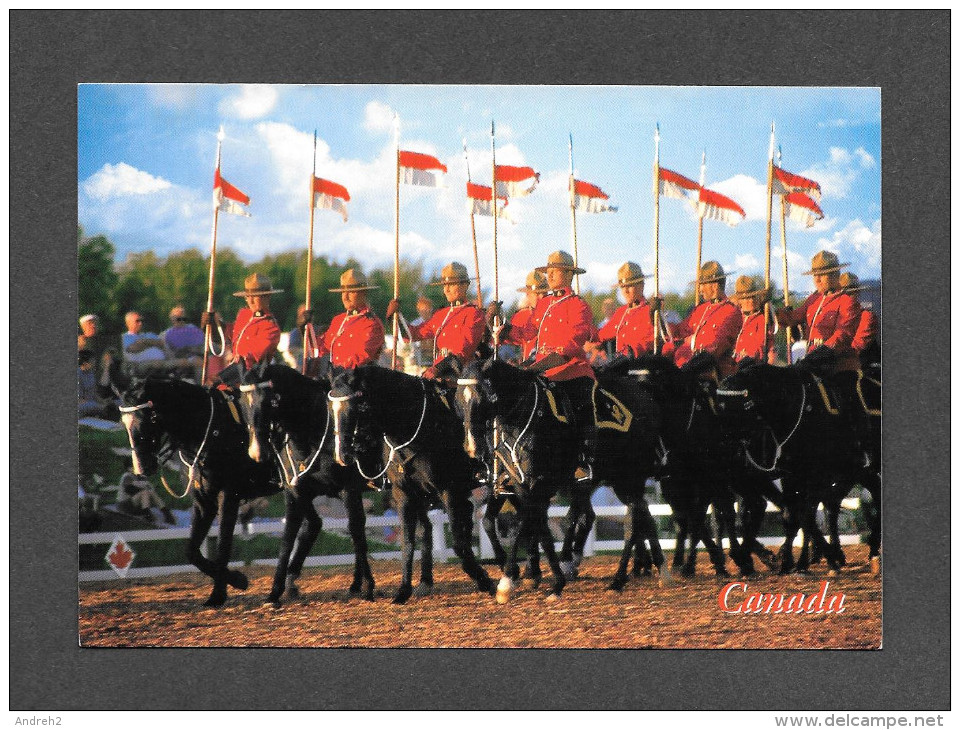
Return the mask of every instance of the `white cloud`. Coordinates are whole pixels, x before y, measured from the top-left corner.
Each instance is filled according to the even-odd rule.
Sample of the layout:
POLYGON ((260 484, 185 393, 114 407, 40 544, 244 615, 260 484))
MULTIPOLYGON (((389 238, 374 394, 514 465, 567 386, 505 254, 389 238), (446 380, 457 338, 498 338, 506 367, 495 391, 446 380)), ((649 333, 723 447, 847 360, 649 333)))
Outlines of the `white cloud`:
POLYGON ((389 132, 393 130, 394 116, 395 112, 391 107, 379 101, 373 100, 366 105, 364 112, 364 126, 368 131, 375 132, 389 132))
POLYGON ((767 214, 767 184, 745 174, 738 174, 728 179, 714 184, 708 184, 707 187, 731 198, 742 207, 746 215, 746 220, 766 220, 767 214))
POLYGON ((223 99, 219 106, 220 113, 227 116, 243 119, 256 119, 266 115, 272 111, 278 100, 278 92, 275 87, 267 85, 242 85, 238 94, 223 99))
POLYGON ((163 179, 137 169, 125 163, 121 162, 116 165, 106 164, 83 183, 83 191, 92 198, 103 201, 116 197, 134 195, 145 195, 170 188, 171 183, 163 179))
POLYGON ((875 159, 861 147, 855 151, 855 154, 859 160, 862 167, 866 169, 873 169, 876 165, 875 159))
POLYGON ((760 268, 760 261, 752 254, 736 254, 734 264, 735 271, 742 273, 747 273, 760 268))
POLYGON ((858 271, 875 275, 879 274, 881 259, 881 220, 875 220, 872 225, 866 226, 860 219, 855 219, 839 230, 835 231, 831 238, 820 238, 818 242, 821 247, 837 254, 842 257, 847 257, 858 271))
POLYGON ((189 84, 156 84, 149 87, 149 92, 155 104, 181 111, 191 106, 197 101, 199 94, 196 86, 189 84))

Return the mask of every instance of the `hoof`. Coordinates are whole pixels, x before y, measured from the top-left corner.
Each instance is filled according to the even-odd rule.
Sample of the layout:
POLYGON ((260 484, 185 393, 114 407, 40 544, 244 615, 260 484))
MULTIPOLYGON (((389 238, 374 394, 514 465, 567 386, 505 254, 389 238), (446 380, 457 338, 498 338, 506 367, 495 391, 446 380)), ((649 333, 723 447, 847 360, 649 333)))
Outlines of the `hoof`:
POLYGON ((561 571, 566 579, 571 580, 576 579, 578 575, 577 565, 572 561, 562 561, 560 563, 561 571))
POLYGON ((513 582, 510 578, 505 576, 500 580, 496 590, 496 602, 499 604, 505 604, 509 601, 513 588, 513 582))
POLYGON ((294 600, 300 598, 301 594, 296 582, 296 577, 292 576, 288 576, 286 580, 285 589, 285 595, 290 599, 294 600))
POLYGON ((550 592, 546 597, 546 602, 551 603, 555 603, 559 601, 562 595, 556 593, 550 592))
POLYGON ((281 600, 278 598, 269 598, 263 602, 263 608, 268 608, 276 610, 280 609, 282 606, 281 600))
POLYGON ((681 574, 685 577, 694 577, 696 572, 695 565, 684 565, 681 570, 681 574))
POLYGON ((393 603, 398 606, 401 606, 408 601, 413 594, 413 588, 410 586, 403 586, 393 598, 393 603))
POLYGON ((870 558, 870 572, 875 575, 879 575, 881 567, 881 561, 879 556, 874 556, 870 558))
POLYGON ((540 587, 542 580, 542 576, 528 576, 523 579, 523 585, 525 586, 529 585, 530 588, 534 590, 540 587))
POLYGON ((238 590, 246 590, 249 586, 249 581, 246 575, 239 571, 229 571, 227 581, 228 585, 238 590))
POLYGON ((625 578, 617 577, 607 586, 607 590, 615 591, 621 594, 627 582, 625 578))
POLYGON ((216 589, 204 603, 203 606, 206 607, 217 608, 221 607, 225 604, 227 596, 226 590, 220 591, 216 589))
POLYGON ((659 583, 661 586, 666 585, 671 585, 674 581, 672 574, 672 572, 666 564, 665 564, 659 569, 658 574, 659 583))
POLYGON ((424 597, 432 595, 434 587, 432 583, 426 583, 420 582, 414 590, 413 595, 416 597, 424 597))

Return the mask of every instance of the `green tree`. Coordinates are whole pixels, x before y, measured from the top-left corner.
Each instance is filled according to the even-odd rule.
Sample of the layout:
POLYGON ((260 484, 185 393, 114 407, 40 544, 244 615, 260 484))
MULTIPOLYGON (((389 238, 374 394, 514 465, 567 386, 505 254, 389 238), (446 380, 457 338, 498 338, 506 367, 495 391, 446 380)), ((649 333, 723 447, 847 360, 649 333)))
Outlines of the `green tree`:
POLYGON ((118 331, 119 324, 114 294, 118 279, 114 266, 115 249, 108 239, 101 235, 85 239, 83 229, 78 226, 78 314, 93 313, 99 316, 105 332, 118 331))

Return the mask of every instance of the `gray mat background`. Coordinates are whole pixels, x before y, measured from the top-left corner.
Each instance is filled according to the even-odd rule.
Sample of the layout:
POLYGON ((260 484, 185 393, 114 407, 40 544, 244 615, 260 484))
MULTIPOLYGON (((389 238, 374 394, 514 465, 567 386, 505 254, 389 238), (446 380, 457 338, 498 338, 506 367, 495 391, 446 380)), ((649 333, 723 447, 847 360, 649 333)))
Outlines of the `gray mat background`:
POLYGON ((949 44, 950 12, 446 12, 10 12, 11 145, 10 360, 10 708, 15 710, 146 709, 850 709, 949 709, 949 44), (882 87, 886 400, 885 434, 884 649, 874 652, 786 651, 80 650, 77 638, 76 515, 72 484, 76 469, 73 336, 76 328, 76 86, 77 82, 284 82, 877 86, 882 87))

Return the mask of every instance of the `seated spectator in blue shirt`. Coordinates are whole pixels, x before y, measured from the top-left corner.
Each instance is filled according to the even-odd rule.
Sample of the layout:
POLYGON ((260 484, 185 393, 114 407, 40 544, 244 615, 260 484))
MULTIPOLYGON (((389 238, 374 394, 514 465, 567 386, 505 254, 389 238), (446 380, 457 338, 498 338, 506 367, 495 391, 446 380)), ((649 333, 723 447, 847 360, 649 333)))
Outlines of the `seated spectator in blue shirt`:
POLYGON ((154 363, 163 363, 166 359, 163 340, 155 333, 143 331, 143 319, 137 311, 130 311, 125 316, 125 322, 128 331, 122 334, 123 358, 135 374, 145 374, 151 370, 154 363))

